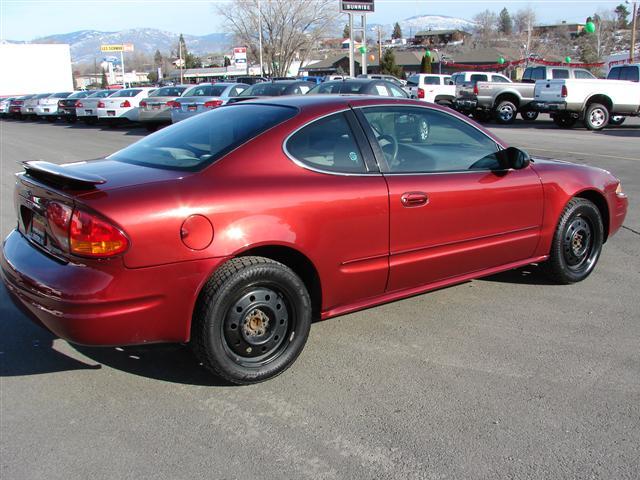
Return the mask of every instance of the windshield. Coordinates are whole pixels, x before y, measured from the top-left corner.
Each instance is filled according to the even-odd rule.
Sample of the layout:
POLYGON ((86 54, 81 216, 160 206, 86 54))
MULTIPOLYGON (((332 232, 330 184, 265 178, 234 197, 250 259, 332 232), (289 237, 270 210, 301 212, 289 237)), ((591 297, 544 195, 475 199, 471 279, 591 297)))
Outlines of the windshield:
POLYGON ((236 104, 236 105, 221 107, 206 113, 195 116, 147 137, 107 158, 119 161, 164 169, 193 171, 201 168, 217 160, 244 143, 276 125, 296 115, 297 109, 292 107, 254 104, 236 104))
POLYGON ((186 89, 186 87, 177 87, 172 86, 168 87, 163 87, 156 90, 148 97, 177 97, 181 95, 186 89))
POLYGON ((239 96, 276 96, 283 95, 285 91, 291 84, 289 83, 276 83, 265 82, 261 83, 255 84, 243 91, 239 96))
POLYGON ((182 96, 187 97, 195 96, 212 97, 217 97, 222 95, 227 88, 227 85, 202 85, 193 88, 185 92, 182 96))
POLYGON ((124 89, 126 90, 122 90, 116 91, 118 92, 113 95, 111 95, 112 98, 119 97, 129 97, 129 98, 137 96, 142 90, 138 89, 124 89))

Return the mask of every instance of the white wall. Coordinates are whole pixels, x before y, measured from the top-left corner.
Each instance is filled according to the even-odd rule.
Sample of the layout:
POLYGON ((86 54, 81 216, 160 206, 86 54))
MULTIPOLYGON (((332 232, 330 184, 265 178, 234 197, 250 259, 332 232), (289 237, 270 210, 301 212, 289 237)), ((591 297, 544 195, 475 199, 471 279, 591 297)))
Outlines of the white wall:
POLYGON ((8 96, 73 90, 73 85, 70 50, 69 44, 12 44, 2 43, 0 47, 0 65, 2 65, 2 72, 0 76, 0 96, 8 96))

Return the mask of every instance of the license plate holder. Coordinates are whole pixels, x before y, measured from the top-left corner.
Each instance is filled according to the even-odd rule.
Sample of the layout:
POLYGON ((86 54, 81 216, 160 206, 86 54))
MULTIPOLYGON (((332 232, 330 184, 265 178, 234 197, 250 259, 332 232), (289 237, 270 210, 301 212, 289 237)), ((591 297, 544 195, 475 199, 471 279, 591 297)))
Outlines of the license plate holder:
POLYGON ((115 110, 107 110, 107 116, 113 116, 111 117, 115 116, 115 110))
POLYGON ((44 108, 44 112, 48 113, 50 111, 49 108, 44 108))
POLYGON ((155 110, 160 110, 160 105, 152 105, 152 109, 155 110))
POLYGON ((195 111, 197 110, 197 106, 195 105, 191 105, 189 106, 188 107, 188 111, 195 111))
POLYGON ((85 114, 92 114, 93 112, 93 110, 91 109, 85 109, 84 112, 85 110, 85 114))
POLYGON ((29 231, 30 238, 31 238, 37 243, 41 245, 45 245, 46 239, 46 227, 45 218, 41 215, 33 211, 29 231))

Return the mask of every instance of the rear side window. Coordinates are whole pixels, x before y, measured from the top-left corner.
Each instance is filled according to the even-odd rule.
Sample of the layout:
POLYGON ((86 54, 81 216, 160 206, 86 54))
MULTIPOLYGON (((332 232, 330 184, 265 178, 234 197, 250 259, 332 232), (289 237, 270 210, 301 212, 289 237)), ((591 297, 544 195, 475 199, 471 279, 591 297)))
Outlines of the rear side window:
POLYGON ((566 69, 552 69, 552 79, 568 79, 569 77, 569 71, 566 69))
POLYGON ((440 83, 440 77, 424 77, 424 82, 422 82, 426 85, 439 85, 440 83))
POLYGON ((470 77, 470 81, 475 84, 476 83, 482 81, 486 81, 488 80, 488 76, 485 74, 472 74, 470 77))
POLYGON ((639 80, 639 71, 638 67, 632 66, 626 66, 628 67, 624 67, 622 73, 621 71, 620 79, 629 81, 638 82, 639 80))
POLYGON ((328 172, 345 173, 365 173, 366 170, 362 156, 344 113, 338 113, 313 122, 304 127, 290 137, 285 146, 289 155, 306 166, 328 172))
POLYGON ((500 75, 492 75, 491 80, 493 82, 506 83, 510 83, 508 79, 500 75))
POLYGON ((145 138, 107 157, 114 160, 146 166, 166 169, 191 171, 198 170, 219 159, 239 146, 278 124, 296 115, 297 109, 284 106, 253 104, 236 104, 217 108, 209 112, 195 116, 145 138))
MULTIPOLYGON (((412 75, 408 77, 407 82, 407 86, 410 87, 415 87, 419 85, 419 81, 420 79, 419 75, 412 75)), ((429 77, 425 77, 425 84, 428 78, 429 77)))
POLYGON ((589 72, 585 70, 575 70, 574 73, 576 79, 594 79, 595 77, 589 72))

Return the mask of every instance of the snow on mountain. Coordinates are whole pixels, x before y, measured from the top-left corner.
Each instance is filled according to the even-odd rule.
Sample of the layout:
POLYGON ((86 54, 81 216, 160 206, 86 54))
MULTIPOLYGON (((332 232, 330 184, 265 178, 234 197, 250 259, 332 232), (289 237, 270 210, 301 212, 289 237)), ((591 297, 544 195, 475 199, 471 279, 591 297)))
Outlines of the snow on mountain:
POLYGON ((401 28, 406 31, 405 36, 410 29, 414 32, 422 30, 448 30, 457 29, 470 32, 476 27, 475 23, 461 18, 439 15, 421 15, 408 18, 400 22, 401 28))
MULTIPOLYGON (((115 44, 130 43, 134 44, 135 51, 153 55, 157 49, 165 55, 176 49, 178 43, 179 35, 174 33, 151 28, 138 28, 112 32, 107 32, 92 30, 84 30, 62 34, 57 34, 35 39, 29 43, 65 43, 70 45, 72 60, 79 63, 93 62, 95 58, 99 60, 105 55, 100 51, 100 44, 115 44)), ((214 33, 203 36, 184 35, 185 42, 189 51, 197 55, 218 52, 226 52, 232 47, 233 35, 225 33, 214 33)))

